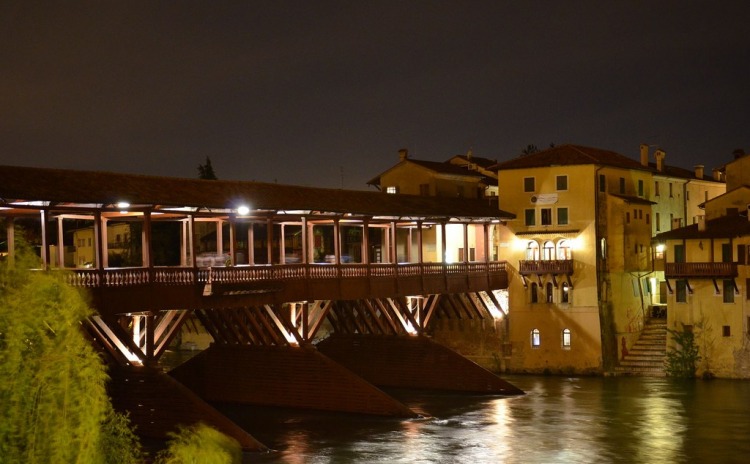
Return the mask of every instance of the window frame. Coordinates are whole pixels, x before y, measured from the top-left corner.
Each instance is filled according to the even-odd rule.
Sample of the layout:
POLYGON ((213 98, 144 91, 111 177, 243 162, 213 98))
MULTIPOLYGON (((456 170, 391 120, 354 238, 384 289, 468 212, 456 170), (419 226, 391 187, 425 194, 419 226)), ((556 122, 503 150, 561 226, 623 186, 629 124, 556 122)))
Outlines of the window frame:
POLYGON ((556 190, 559 191, 567 191, 568 189, 568 176, 566 175, 557 175, 556 178, 556 190), (561 183, 564 184, 561 188, 561 183))
POLYGON ((533 193, 537 190, 536 189, 535 177, 531 176, 529 177, 524 177, 523 180, 523 188, 525 193, 533 193))

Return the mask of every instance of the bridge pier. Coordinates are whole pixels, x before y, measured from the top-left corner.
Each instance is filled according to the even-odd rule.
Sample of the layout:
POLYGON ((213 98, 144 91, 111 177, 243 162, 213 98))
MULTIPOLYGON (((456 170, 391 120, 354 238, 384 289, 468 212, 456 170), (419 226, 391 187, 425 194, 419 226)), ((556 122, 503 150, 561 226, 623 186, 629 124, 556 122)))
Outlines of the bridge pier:
POLYGON ((296 346, 231 346, 214 344, 201 353, 170 372, 172 376, 207 401, 240 403, 359 413, 408 418, 417 417, 417 413, 320 352, 311 345, 296 346))
POLYGON ((510 395, 524 394, 521 390, 480 366, 448 348, 435 342, 424 336, 334 335, 318 344, 318 349, 324 354, 375 385, 385 387, 443 390, 487 394, 510 395))
POLYGON ((268 451, 267 447, 183 385, 158 369, 147 367, 124 367, 110 364, 109 372, 111 379, 108 385, 109 394, 116 410, 129 413, 129 418, 136 427, 136 433, 142 437, 165 441, 169 438, 168 433, 177 431, 179 425, 188 426, 201 422, 213 427, 238 441, 244 451, 268 451))

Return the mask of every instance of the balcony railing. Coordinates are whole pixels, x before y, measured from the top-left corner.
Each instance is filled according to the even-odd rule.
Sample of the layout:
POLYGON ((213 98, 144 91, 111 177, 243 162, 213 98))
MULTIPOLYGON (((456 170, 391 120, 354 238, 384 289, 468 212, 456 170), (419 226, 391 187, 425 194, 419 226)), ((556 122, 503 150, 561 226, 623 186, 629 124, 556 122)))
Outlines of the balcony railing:
POLYGON ((519 263, 519 272, 521 275, 542 274, 565 275, 573 274, 573 260, 521 260, 519 263))
POLYGON ((505 273, 506 269, 506 262, 490 262, 488 263, 459 263, 445 264, 441 263, 363 264, 346 264, 340 265, 318 264, 264 265, 205 268, 171 267, 143 268, 111 268, 103 270, 91 269, 74 269, 68 276, 69 283, 75 286, 91 288, 134 286, 154 283, 164 285, 181 285, 206 284, 210 278, 213 283, 239 284, 249 282, 288 280, 354 278, 390 278, 437 275, 479 275, 505 273))
POLYGON ((722 262, 678 263, 665 263, 665 278, 730 278, 737 277, 737 263, 731 262, 722 262))

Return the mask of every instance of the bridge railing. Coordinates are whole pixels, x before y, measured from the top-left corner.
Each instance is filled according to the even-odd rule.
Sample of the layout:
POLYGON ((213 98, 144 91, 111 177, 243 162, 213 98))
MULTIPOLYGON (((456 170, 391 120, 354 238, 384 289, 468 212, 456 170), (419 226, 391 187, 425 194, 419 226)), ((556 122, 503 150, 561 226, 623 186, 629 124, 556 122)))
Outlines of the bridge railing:
POLYGON ((357 278, 391 278, 433 275, 482 275, 506 272, 506 262, 501 261, 485 263, 410 263, 388 264, 381 263, 371 264, 299 264, 240 266, 205 268, 173 267, 143 268, 73 269, 67 277, 69 283, 74 286, 87 288, 137 286, 146 284, 179 285, 206 284, 210 280, 217 283, 239 284, 246 282, 285 280, 357 278))

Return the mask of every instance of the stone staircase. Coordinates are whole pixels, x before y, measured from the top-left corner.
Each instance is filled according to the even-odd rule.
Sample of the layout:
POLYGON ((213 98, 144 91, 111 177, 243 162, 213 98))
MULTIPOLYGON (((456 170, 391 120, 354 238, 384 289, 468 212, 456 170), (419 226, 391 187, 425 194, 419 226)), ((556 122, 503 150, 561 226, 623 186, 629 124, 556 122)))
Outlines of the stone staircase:
POLYGON ((666 327, 666 319, 661 319, 653 318, 648 320, 645 327, 638 340, 615 368, 616 375, 651 376, 666 376, 664 365, 666 354, 666 338, 667 334, 666 327))

